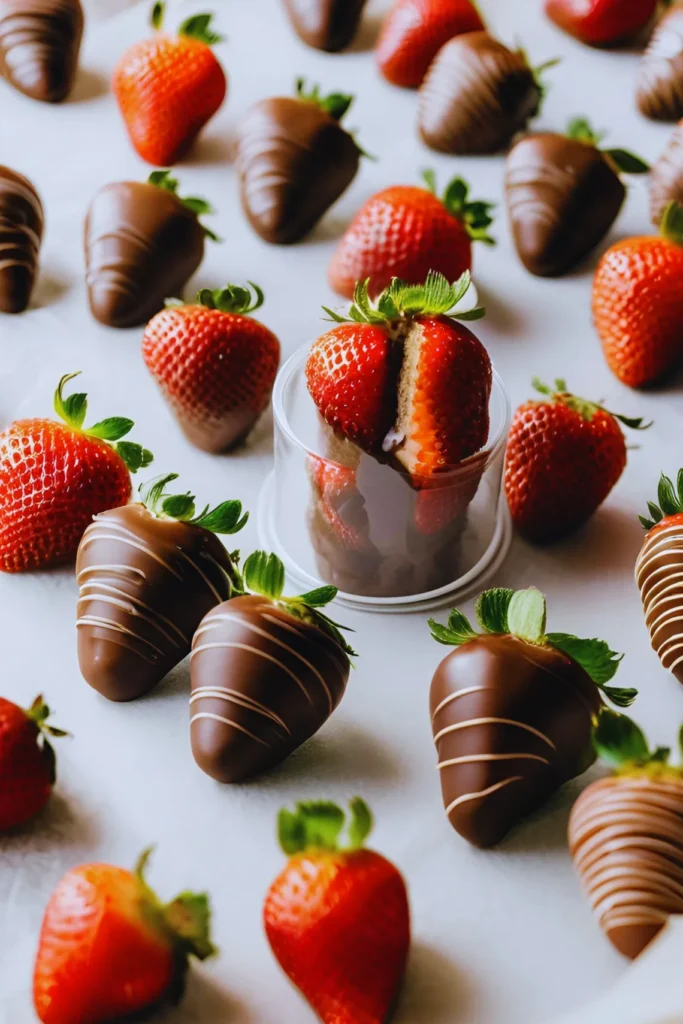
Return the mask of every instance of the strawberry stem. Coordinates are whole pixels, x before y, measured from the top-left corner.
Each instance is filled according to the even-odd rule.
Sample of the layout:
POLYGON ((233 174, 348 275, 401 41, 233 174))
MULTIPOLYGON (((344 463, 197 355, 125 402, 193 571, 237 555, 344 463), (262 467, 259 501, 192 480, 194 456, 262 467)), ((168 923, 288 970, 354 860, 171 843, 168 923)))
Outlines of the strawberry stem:
POLYGON ((603 404, 590 401, 574 395, 568 391, 566 381, 562 379, 555 379, 554 388, 547 385, 535 376, 532 380, 532 385, 536 391, 551 398, 554 402, 562 404, 576 412, 589 423, 598 411, 605 412, 624 425, 634 430, 645 430, 653 425, 653 421, 644 423, 642 418, 634 418, 614 413, 606 409, 603 404))
POLYGON ((166 5, 162 0, 158 0, 153 5, 150 17, 150 24, 156 31, 160 31, 162 28, 165 15, 165 9, 166 5))
MULTIPOLYGON (((669 766, 670 748, 660 747, 651 750, 644 733, 636 723, 626 716, 603 706, 593 729, 593 743, 598 755, 620 773, 627 773, 640 770, 648 770, 655 775, 663 772, 674 773, 679 776, 683 775, 683 766, 676 768, 669 766)), ((683 725, 679 731, 679 753, 683 758, 683 725)))
MULTIPOLYGON (((602 150, 603 154, 613 166, 617 173, 632 174, 636 175, 649 173, 650 169, 649 164, 629 151, 621 148, 613 148, 602 150)), ((568 138, 599 148, 601 143, 606 136, 606 132, 598 132, 594 130, 589 120, 583 117, 576 117, 569 122, 566 134, 568 138)))
POLYGON ((640 523, 646 530, 650 530, 668 516, 683 514, 683 468, 678 471, 676 484, 674 487, 673 481, 662 472, 658 486, 658 504, 647 501, 650 518, 639 516, 640 523))
POLYGON ((179 960, 178 968, 181 975, 184 973, 189 956, 193 956, 203 961, 217 952, 210 939, 210 927, 211 913, 208 895, 183 892, 170 903, 163 905, 148 884, 145 875, 155 846, 150 846, 143 851, 136 864, 134 872, 144 892, 146 908, 151 915, 168 934, 179 960))
POLYGON ((264 300, 264 293, 259 286, 250 281, 247 288, 231 284, 227 284, 224 288, 215 290, 203 289, 197 295, 197 303, 207 308, 240 315, 247 315, 262 307, 264 300))
POLYGON ((566 134, 568 138, 594 146, 597 148, 605 137, 607 133, 596 131, 589 120, 584 117, 575 117, 568 123, 566 134))
POLYGON ((278 838, 282 849, 289 857, 309 850, 328 852, 354 851, 362 848, 372 829, 373 821, 369 807, 359 796, 349 802, 349 816, 348 825, 345 812, 333 802, 323 801, 297 802, 294 813, 285 807, 278 814, 278 838), (342 843, 341 838, 346 825, 346 841, 342 843))
POLYGON ((469 185, 464 179, 457 177, 451 180, 442 197, 438 196, 435 172, 431 169, 425 169, 422 173, 422 177, 429 191, 440 200, 448 212, 462 223, 473 241, 479 241, 491 246, 496 244, 495 239, 489 235, 487 229, 493 222, 493 218, 490 213, 496 204, 484 201, 472 201, 468 200, 469 192, 469 185))
POLYGON ((149 511, 160 519, 168 519, 196 526, 217 534, 233 534, 239 532, 245 525, 248 520, 248 513, 242 514, 242 503, 237 500, 226 501, 211 509, 208 504, 197 515, 195 496, 189 493, 174 495, 167 494, 165 489, 167 484, 177 479, 179 474, 171 473, 157 478, 140 485, 139 492, 142 502, 149 511))
POLYGON ((305 78, 301 77, 296 80, 295 86, 297 98, 305 102, 314 104, 337 121, 341 121, 355 100, 353 95, 340 93, 333 93, 322 97, 319 84, 315 84, 308 89, 305 78))
POLYGON ((212 205, 204 198, 193 196, 183 197, 178 194, 179 180, 173 176, 171 171, 166 169, 152 171, 148 179, 148 183, 172 194, 189 210, 196 216, 206 237, 215 242, 221 242, 220 237, 198 219, 204 215, 212 215, 216 212, 212 205))
POLYGON ((212 13, 203 13, 190 16, 180 25, 179 34, 182 37, 192 39, 210 46, 223 42, 226 37, 213 31, 211 27, 211 22, 214 16, 212 13))
POLYGON ((485 315, 485 310, 481 307, 459 313, 455 307, 462 301, 471 285, 470 271, 465 271, 459 279, 451 285, 441 273, 430 271, 424 284, 414 285, 395 277, 373 305, 368 292, 369 279, 356 284, 353 304, 349 310, 349 315, 345 317, 323 306, 323 310, 328 314, 327 319, 337 323, 349 322, 379 324, 410 318, 443 316, 460 321, 472 321, 480 319, 485 315))

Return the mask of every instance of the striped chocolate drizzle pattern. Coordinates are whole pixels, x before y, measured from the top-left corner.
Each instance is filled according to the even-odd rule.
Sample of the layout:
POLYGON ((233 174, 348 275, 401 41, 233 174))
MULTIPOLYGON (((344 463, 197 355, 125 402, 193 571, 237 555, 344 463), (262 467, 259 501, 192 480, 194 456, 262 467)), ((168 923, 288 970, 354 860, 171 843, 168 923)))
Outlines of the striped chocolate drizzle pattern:
POLYGON ((683 666, 683 523, 656 528, 648 533, 636 563, 635 573, 640 592, 651 642, 664 667, 675 674, 679 666, 683 666))
POLYGON ((679 3, 664 16, 654 32, 641 62, 637 90, 638 101, 641 111, 651 118, 663 120, 677 120, 683 117, 683 3, 679 3))
POLYGON ((72 72, 71 63, 75 63, 75 51, 79 44, 82 31, 83 17, 78 0, 17 0, 0 4, 0 52, 7 76, 18 89, 36 98, 51 101, 62 99, 68 91, 72 72))

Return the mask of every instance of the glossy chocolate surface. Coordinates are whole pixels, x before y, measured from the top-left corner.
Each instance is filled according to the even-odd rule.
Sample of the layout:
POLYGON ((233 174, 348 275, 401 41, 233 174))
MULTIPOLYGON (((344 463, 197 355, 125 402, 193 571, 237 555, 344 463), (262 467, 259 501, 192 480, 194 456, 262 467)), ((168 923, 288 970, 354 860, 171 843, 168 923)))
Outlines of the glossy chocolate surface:
POLYGON ((472 32, 455 37, 445 44, 434 59, 420 89, 418 122, 420 134, 427 145, 438 151, 461 155, 494 153, 506 147, 515 135, 525 128, 538 109, 542 93, 522 52, 513 52, 485 32, 472 32))
POLYGON ((663 927, 669 915, 683 913, 683 779, 672 774, 617 776, 600 780, 586 789, 574 805, 569 824, 569 844, 582 885, 602 929, 619 952, 632 959, 641 953, 663 927))
POLYGON ((159 519, 140 504, 131 504, 98 515, 83 536, 78 552, 76 568, 79 591, 78 614, 78 655, 81 672, 88 683, 111 701, 129 701, 147 693, 190 652, 193 634, 206 612, 227 599, 232 591, 228 575, 231 565, 226 551, 219 539, 207 530, 177 521, 159 519))
POLYGON ((350 669, 349 659, 339 645, 316 626, 298 620, 267 598, 250 595, 236 598, 210 611, 195 634, 191 664, 191 745, 196 762, 204 772, 223 783, 237 782, 260 773, 282 762, 323 725, 343 696, 350 669))
POLYGON ((144 324, 162 308, 168 297, 179 297, 188 280, 200 265, 204 252, 204 233, 197 217, 176 195, 164 189, 143 182, 120 182, 105 186, 94 196, 85 221, 86 280, 91 311, 96 320, 108 326, 123 328, 144 324))
POLYGON ((507 832, 567 781, 584 772, 595 759, 591 738, 592 720, 602 703, 596 686, 581 667, 560 651, 505 635, 487 635, 471 640, 446 656, 437 669, 431 684, 430 708, 444 803, 451 826, 476 847, 489 847, 501 841, 507 832))
POLYGON ((679 2, 664 14, 654 31, 641 61, 638 77, 636 97, 640 111, 649 118, 664 121, 677 121, 683 117, 683 2, 679 2))
POLYGON ((33 99, 53 103, 63 101, 72 89, 77 70, 84 23, 83 12, 79 0, 0 0, 0 73, 18 90, 33 99))
POLYGON ((34 187, 28 179, 8 168, 0 165, 0 313, 21 313, 29 303, 38 267, 38 260, 44 224, 42 203, 34 187))
POLYGON ((683 204, 683 121, 681 121, 674 131, 664 152, 652 167, 650 175, 649 193, 650 197, 650 213, 653 224, 659 228, 666 205, 673 200, 683 204))
POLYGON ((366 0, 284 0, 284 7, 297 34, 308 46, 328 52, 335 52, 343 49, 351 43, 357 32, 366 0))
POLYGON ((622 207, 627 192, 618 174, 597 147, 558 134, 544 133, 528 136, 517 143, 507 157, 505 180, 507 207, 515 246, 523 265, 534 275, 552 277, 566 273, 575 267, 606 235, 622 207))
POLYGON ((635 574, 640 591, 644 614, 652 645, 664 668, 672 672, 678 681, 683 683, 683 560, 683 516, 677 515, 668 518, 647 533, 636 563, 635 574))
POLYGON ((346 189, 357 173, 360 153, 352 137, 336 120, 313 103, 299 99, 282 97, 262 100, 250 109, 238 132, 238 168, 242 208, 254 230, 266 241, 277 244, 294 243, 305 236, 346 189))

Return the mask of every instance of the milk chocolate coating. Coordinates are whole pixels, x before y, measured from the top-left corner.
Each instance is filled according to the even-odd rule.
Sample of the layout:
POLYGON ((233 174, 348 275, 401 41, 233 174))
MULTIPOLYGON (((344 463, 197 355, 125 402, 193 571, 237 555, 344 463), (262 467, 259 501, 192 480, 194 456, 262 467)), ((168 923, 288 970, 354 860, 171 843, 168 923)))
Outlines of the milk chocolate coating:
POLYGON ((683 514, 665 518, 661 524, 648 532, 636 562, 635 573, 652 646, 664 667, 672 673, 679 682, 683 682, 683 514))
POLYGON ((351 43, 357 32, 366 0, 284 0, 284 7, 297 34, 303 42, 314 48, 329 52, 336 52, 343 49, 351 43))
POLYGON ((72 89, 76 73, 84 23, 83 11, 79 0, 0 0, 0 73, 18 90, 33 99, 56 104, 65 99, 72 89))
POLYGON ((336 120, 313 103, 299 99, 282 97, 262 100, 250 109, 238 132, 238 167, 242 208, 254 230, 266 241, 275 244, 290 244, 298 241, 308 233, 351 183, 358 170, 360 153, 352 137, 336 120))
POLYGON ((0 165, 0 312, 16 314, 22 312, 28 305, 33 288, 38 266, 38 259, 43 231, 43 208, 39 197, 34 187, 28 179, 8 168, 0 165))
POLYGON ((346 654, 334 640, 317 627, 294 618, 275 603, 261 596, 239 596, 213 610, 205 617, 195 635, 191 664, 191 743, 194 757, 201 770, 221 782, 235 783, 278 765, 321 727, 340 702, 348 679, 350 665, 346 654))
POLYGON ((487 33, 481 31, 458 35, 444 45, 434 59, 419 91, 418 129, 426 145, 438 151, 460 155, 494 153, 506 147, 516 133, 524 129, 537 111, 541 100, 541 93, 532 71, 522 53, 510 50, 487 33))
POLYGON ((638 75, 636 96, 639 109, 646 116, 652 119, 664 121, 677 121, 683 117, 683 3, 679 2, 664 14, 654 31, 652 37, 642 58, 638 75))
POLYGON ((683 913, 683 779, 670 774, 617 776, 600 780, 586 789, 574 805, 569 824, 569 843, 582 886, 602 929, 619 952, 632 959, 639 955, 664 926, 669 915, 683 913))
POLYGON ((207 530, 186 523, 159 519, 140 504, 131 504, 98 515, 87 529, 79 546, 76 568, 79 591, 78 614, 78 654, 80 669, 88 684, 112 701, 129 701, 147 694, 189 653, 193 635, 205 613, 231 596, 229 556, 219 539, 207 530))
POLYGON ((515 246, 522 263, 533 275, 550 277, 562 275, 574 268, 606 235, 622 207, 627 192, 618 174, 597 147, 558 134, 544 133, 525 137, 515 145, 507 157, 505 182, 508 212, 515 246))
POLYGON ((441 662, 432 680, 430 699, 433 732, 437 750, 444 806, 453 829, 479 848, 494 846, 513 827, 567 781, 584 772, 596 758, 591 739, 592 720, 602 703, 596 686, 584 670, 565 654, 551 647, 531 644, 512 635, 483 635, 454 650, 441 662))
POLYGON ((166 299, 180 294, 188 280, 200 265, 204 252, 204 233, 197 217, 176 195, 164 189, 143 182, 120 182, 105 186, 94 196, 85 221, 86 282, 92 315, 102 324, 122 328, 144 324, 162 308, 166 299))
POLYGON ((650 211, 652 222, 659 228, 666 205, 673 200, 683 204, 683 121, 681 121, 673 133, 666 148, 658 160, 651 168, 649 189, 650 201, 650 211))

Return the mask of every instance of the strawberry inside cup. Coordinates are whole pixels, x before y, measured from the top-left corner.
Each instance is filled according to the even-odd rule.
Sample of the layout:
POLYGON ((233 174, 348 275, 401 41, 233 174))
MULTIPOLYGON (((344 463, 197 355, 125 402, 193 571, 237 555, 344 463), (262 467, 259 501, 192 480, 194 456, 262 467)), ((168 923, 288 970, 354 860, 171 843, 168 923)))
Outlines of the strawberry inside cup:
POLYGON ((332 584, 351 602, 389 606, 423 603, 474 579, 506 550, 509 528, 500 498, 504 442, 509 418, 508 398, 481 342, 463 321, 478 320, 484 312, 467 301, 469 273, 452 285, 442 275, 430 274, 425 284, 415 286, 396 280, 372 304, 365 284, 359 285, 348 318, 326 310, 334 325, 307 350, 301 350, 283 367, 275 389, 276 469, 261 504, 261 525, 270 544, 278 549, 292 576, 309 585, 332 584))

